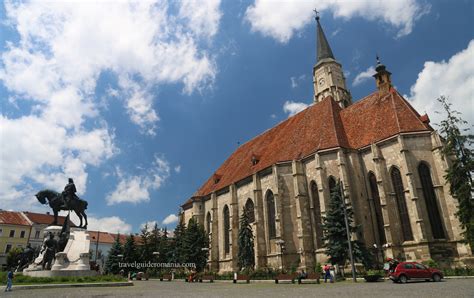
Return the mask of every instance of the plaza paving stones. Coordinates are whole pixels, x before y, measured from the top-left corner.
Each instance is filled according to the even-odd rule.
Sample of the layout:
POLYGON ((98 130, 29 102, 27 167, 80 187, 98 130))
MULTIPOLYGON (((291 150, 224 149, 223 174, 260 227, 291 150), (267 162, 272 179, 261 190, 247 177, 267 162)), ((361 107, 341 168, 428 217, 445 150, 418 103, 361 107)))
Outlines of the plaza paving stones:
POLYGON ((358 282, 354 284, 348 281, 331 284, 305 284, 301 285, 293 284, 256 283, 244 284, 233 284, 229 282, 203 283, 186 283, 182 281, 160 282, 155 280, 134 282, 134 286, 124 287, 83 288, 19 290, 7 293, 3 292, 3 286, 0 293, 0 297, 33 297, 37 298, 46 297, 154 297, 268 297, 272 298, 281 297, 391 297, 474 297, 474 279, 450 279, 439 283, 429 282, 416 282, 405 284, 395 284, 389 281, 374 283, 358 282))

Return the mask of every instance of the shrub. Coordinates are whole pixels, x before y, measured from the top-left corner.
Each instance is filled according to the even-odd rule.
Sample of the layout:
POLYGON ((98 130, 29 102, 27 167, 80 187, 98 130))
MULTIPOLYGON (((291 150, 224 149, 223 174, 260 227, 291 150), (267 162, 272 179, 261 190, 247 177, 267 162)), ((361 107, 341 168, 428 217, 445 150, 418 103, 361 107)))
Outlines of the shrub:
POLYGON ((422 261, 422 264, 431 268, 439 268, 439 264, 435 261, 432 259, 428 259, 430 260, 422 261))

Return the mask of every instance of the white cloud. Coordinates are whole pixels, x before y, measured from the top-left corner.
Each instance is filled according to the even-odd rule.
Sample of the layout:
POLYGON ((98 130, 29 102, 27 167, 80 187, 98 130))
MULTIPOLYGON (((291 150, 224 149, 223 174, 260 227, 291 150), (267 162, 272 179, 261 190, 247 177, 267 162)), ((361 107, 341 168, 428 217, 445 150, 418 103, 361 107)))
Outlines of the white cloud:
POLYGON ((178 165, 174 167, 174 171, 177 173, 180 173, 181 171, 181 165, 178 165))
POLYGON ((157 221, 147 221, 149 222, 142 223, 140 226, 140 230, 143 230, 147 225, 147 229, 150 233, 154 228, 156 224, 157 226, 157 221))
POLYGON ((245 19, 250 23, 252 31, 259 32, 265 36, 271 37, 282 43, 286 43, 291 39, 293 35, 307 25, 312 22, 314 14, 313 10, 315 6, 321 12, 332 12, 333 16, 337 18, 349 19, 355 17, 361 17, 371 21, 381 21, 390 25, 398 30, 396 37, 405 36, 411 32, 415 23, 420 17, 429 12, 430 6, 417 0, 390 0, 386 1, 362 0, 353 1, 335 0, 291 1, 255 0, 254 4, 250 5, 246 10, 245 19))
POLYGON ((199 36, 203 36, 209 38, 213 36, 217 33, 219 21, 222 15, 219 9, 220 4, 220 0, 208 0, 204 1, 190 0, 180 0, 180 15, 187 19, 185 23, 193 33, 199 36))
POLYGON ((170 214, 163 220, 162 224, 164 225, 168 225, 178 222, 179 218, 174 214, 170 214))
POLYGON ((430 61, 425 62, 423 70, 418 75, 416 83, 411 87, 410 92, 409 99, 418 112, 422 114, 428 113, 432 124, 439 123, 446 117, 441 106, 436 100, 440 95, 444 95, 448 97, 453 109, 462 113, 461 117, 468 122, 472 133, 472 125, 474 125, 474 106, 473 102, 474 98, 474 40, 471 40, 466 48, 452 56, 448 61, 442 61, 438 62, 430 61), (441 114, 436 113, 438 110, 441 114))
POLYGON ((375 68, 372 66, 371 66, 364 71, 356 75, 356 76, 353 81, 352 86, 357 86, 372 78, 372 77, 376 72, 375 73, 375 68))
POLYGON ((303 80, 307 77, 304 74, 299 76, 297 76, 299 77, 295 76, 290 77, 291 85, 292 88, 294 88, 298 87, 300 82, 305 81, 303 80))
POLYGON ((117 169, 117 173, 119 180, 119 182, 115 190, 107 195, 106 200, 108 205, 112 205, 125 202, 137 204, 137 203, 150 201, 150 191, 159 189, 169 176, 170 174, 170 168, 168 162, 155 155, 155 159, 150 169, 146 170, 143 175, 126 175, 122 173, 120 169, 117 169))
POLYGON ((308 104, 300 102, 286 101, 283 106, 283 111, 286 113, 290 116, 292 116, 303 110, 308 107, 308 104))
MULTIPOLYGON (((113 233, 128 234, 132 232, 132 226, 124 221, 124 220, 117 216, 106 217, 98 218, 90 216, 88 218, 88 230, 92 230, 97 231, 113 233)), ((77 218, 71 218, 72 222, 79 224, 79 220, 77 218)))
MULTIPOLYGON (((187 1, 179 3, 179 9, 169 8, 166 1, 66 2, 46 2, 42 1, 20 2, 5 1, 5 23, 18 33, 18 40, 5 41, 4 50, 0 57, 0 79, 9 93, 9 104, 15 107, 20 100, 33 108, 23 111, 23 115, 15 118, 2 114, 0 130, 0 197, 6 200, 5 208, 13 206, 18 199, 25 200, 23 189, 29 189, 32 183, 39 183, 59 190, 63 187, 68 176, 75 178, 80 194, 86 191, 87 171, 89 166, 97 166, 118 152, 114 142, 114 132, 101 119, 101 110, 104 106, 103 101, 96 93, 96 86, 101 74, 107 72, 118 77, 118 86, 109 87, 106 95, 121 99, 132 123, 136 124, 142 133, 154 136, 159 117, 153 106, 152 87, 163 84, 182 84, 184 93, 188 94, 212 85, 217 71, 211 40, 218 30, 221 14, 219 9, 220 1, 187 1)), ((135 181, 132 176, 126 185, 143 185, 143 180, 135 181)))

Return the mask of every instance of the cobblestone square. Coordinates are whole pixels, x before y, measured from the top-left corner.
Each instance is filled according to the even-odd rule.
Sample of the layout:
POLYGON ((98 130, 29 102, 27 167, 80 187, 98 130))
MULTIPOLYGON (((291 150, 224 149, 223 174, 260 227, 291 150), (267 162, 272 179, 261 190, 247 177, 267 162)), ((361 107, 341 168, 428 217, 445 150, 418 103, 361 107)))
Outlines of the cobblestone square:
POLYGON ((38 290, 20 290, 9 293, 0 292, 0 297, 33 297, 37 298, 44 297, 269 297, 273 298, 278 297, 418 297, 474 297, 474 279, 450 279, 439 283, 429 282, 416 282, 405 284, 395 284, 389 281, 374 283, 359 282, 355 284, 349 281, 330 284, 305 284, 301 285, 293 284, 275 284, 267 282, 255 282, 248 284, 234 284, 230 282, 196 283, 189 284, 181 281, 163 282, 154 280, 134 282, 134 286, 128 287, 50 289, 38 290))

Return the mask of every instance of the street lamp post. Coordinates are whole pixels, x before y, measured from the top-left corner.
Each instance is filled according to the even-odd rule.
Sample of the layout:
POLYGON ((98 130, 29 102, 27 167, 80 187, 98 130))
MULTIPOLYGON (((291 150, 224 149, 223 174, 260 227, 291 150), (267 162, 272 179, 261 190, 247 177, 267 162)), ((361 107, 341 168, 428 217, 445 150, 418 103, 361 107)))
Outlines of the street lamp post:
POLYGON ((283 268, 283 262, 282 258, 284 246, 285 241, 281 239, 280 239, 276 241, 276 244, 279 245, 280 251, 279 257, 280 259, 280 270, 284 269, 283 268))
POLYGON ((348 218, 346 207, 344 192, 342 181, 340 181, 340 188, 342 200, 342 205, 344 213, 344 217, 348 242, 349 256, 350 257, 351 267, 353 282, 356 282, 356 275, 354 263, 353 253, 352 249, 351 236, 349 227, 348 218))

